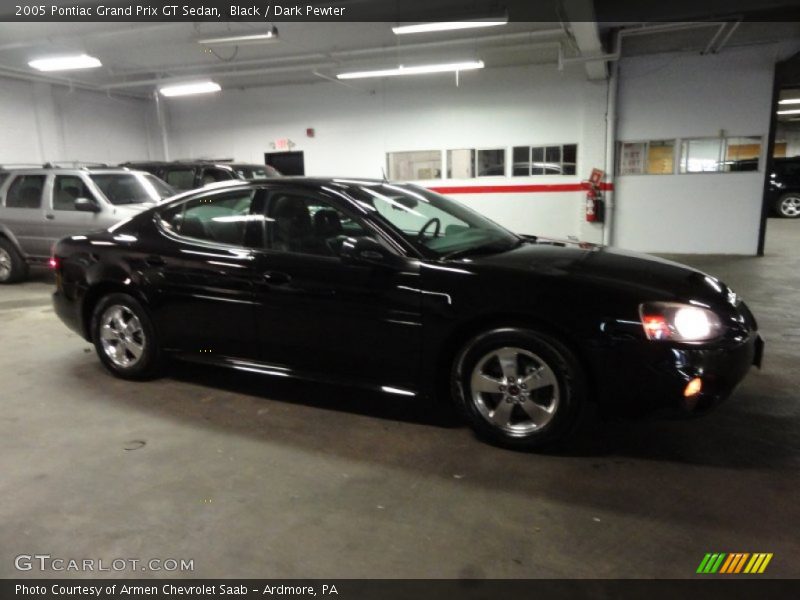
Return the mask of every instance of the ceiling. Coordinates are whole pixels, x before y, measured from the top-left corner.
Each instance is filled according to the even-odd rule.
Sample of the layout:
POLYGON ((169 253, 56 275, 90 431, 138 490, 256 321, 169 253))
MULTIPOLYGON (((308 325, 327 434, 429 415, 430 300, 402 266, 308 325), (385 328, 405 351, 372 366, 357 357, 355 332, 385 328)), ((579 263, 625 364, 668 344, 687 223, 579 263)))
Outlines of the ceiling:
MULTIPOLYGON (((252 22, 86 23, 4 23, 0 23, 0 76, 42 80, 140 96, 150 95, 160 83, 211 78, 228 88, 311 83, 333 78, 342 71, 482 59, 488 68, 513 65, 558 64, 560 55, 587 63, 588 77, 605 77, 605 61, 585 60, 613 50, 600 44, 614 27, 639 28, 644 24, 626 23, 604 25, 562 22, 539 23, 513 22, 500 27, 400 36, 391 32, 392 23, 313 23, 277 22, 279 36, 276 42, 255 45, 204 47, 196 42, 204 37, 265 32, 270 25, 252 22), (47 56, 85 52, 102 60, 102 68, 49 75, 39 74, 26 65, 30 60, 47 56), (589 62, 599 63, 602 69, 589 69, 589 62)), ((721 25, 710 23, 690 29, 626 37, 622 55, 678 50, 702 52, 719 32, 721 25)), ((741 23, 716 38, 716 47, 725 35, 725 47, 800 38, 800 23, 741 23)), ((346 85, 370 85, 350 81, 346 85)))

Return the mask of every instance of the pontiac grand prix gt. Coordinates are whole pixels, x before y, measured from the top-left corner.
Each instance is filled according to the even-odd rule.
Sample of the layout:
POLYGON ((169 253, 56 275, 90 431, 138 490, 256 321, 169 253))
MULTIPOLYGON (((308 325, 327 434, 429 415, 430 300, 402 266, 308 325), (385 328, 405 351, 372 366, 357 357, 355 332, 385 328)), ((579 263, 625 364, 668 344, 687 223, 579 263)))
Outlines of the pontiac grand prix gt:
POLYGON ((370 180, 290 178, 224 184, 171 199, 105 231, 62 239, 55 247, 52 264, 57 273, 56 312, 67 325, 94 344, 101 362, 116 376, 134 380, 153 376, 168 356, 248 371, 365 386, 390 394, 452 400, 481 438, 511 448, 534 448, 563 439, 573 430, 581 406, 594 401, 604 409, 639 413, 660 410, 688 415, 704 413, 730 395, 752 364, 760 365, 763 346, 753 314, 736 294, 718 279, 677 263, 593 245, 563 243, 515 235, 460 204, 417 186, 370 180))

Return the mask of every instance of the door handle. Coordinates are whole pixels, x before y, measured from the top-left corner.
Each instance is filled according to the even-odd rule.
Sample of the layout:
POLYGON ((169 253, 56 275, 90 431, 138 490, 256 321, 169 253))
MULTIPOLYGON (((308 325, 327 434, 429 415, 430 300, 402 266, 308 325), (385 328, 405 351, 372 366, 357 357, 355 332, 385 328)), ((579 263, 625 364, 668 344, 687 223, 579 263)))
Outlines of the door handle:
POLYGON ((46 214, 45 218, 48 220, 54 220, 55 216, 54 214, 46 214))
POLYGON ((263 274, 264 280, 271 284, 278 285, 285 285, 291 281, 291 277, 288 273, 273 271, 268 271, 263 274))
POLYGON ((166 263, 164 259, 160 256, 156 255, 151 255, 145 258, 146 263, 151 266, 164 266, 166 263))

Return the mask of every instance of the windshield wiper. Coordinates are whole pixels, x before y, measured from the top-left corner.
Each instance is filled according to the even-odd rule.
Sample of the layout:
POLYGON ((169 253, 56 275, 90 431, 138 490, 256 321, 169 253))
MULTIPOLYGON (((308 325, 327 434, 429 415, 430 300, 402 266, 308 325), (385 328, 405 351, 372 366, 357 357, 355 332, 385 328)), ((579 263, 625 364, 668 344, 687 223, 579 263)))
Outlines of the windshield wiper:
POLYGON ((523 243, 524 243, 522 239, 516 239, 512 244, 492 242, 444 254, 441 258, 446 259, 452 259, 477 254, 488 254, 508 251, 518 247, 523 243))

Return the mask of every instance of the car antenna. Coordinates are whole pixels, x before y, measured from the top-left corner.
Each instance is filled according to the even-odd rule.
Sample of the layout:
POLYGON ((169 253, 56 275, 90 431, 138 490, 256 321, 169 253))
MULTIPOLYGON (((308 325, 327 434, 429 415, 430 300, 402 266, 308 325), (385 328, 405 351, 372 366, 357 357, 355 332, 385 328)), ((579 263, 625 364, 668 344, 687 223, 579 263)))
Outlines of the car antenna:
POLYGON ((381 167, 382 177, 383 182, 387 182, 388 184, 388 180, 386 176, 385 168, 383 167, 381 167))

